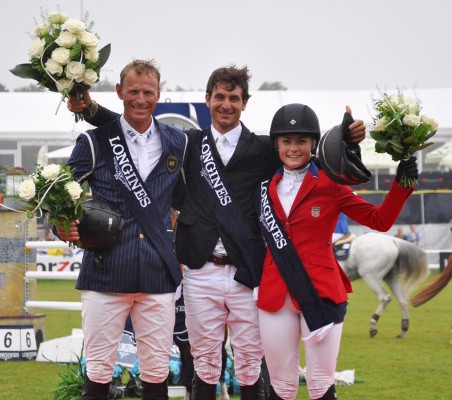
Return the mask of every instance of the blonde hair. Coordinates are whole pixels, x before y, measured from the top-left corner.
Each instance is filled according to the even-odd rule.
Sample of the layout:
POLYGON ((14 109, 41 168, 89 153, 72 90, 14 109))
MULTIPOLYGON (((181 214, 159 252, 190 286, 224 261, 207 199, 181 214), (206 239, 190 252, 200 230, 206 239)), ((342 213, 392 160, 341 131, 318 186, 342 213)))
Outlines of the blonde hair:
POLYGON ((154 59, 150 60, 134 60, 123 68, 120 74, 120 83, 122 87, 123 82, 128 72, 133 69, 138 75, 145 74, 150 74, 154 76, 157 80, 159 87, 160 85, 160 73, 154 59))

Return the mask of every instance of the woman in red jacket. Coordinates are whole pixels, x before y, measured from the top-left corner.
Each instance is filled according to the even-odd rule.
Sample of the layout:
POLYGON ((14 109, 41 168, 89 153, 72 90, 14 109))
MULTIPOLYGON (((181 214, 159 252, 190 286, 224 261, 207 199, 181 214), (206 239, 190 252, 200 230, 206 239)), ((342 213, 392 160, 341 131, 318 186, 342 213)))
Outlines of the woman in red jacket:
MULTIPOLYGON (((278 110, 273 119, 270 132, 283 166, 272 178, 261 183, 259 194, 259 209, 261 228, 268 247, 258 294, 258 301, 261 337, 272 386, 269 399, 296 400, 299 378, 298 374, 300 338, 304 344, 307 374, 306 379, 310 399, 337 399, 334 383, 337 358, 339 351, 342 327, 347 305, 347 293, 352 292, 350 282, 335 259, 332 248, 332 237, 338 217, 341 212, 357 222, 379 231, 388 231, 399 215, 406 200, 413 190, 400 187, 398 183, 403 172, 406 176, 417 177, 416 158, 400 162, 395 180, 382 204, 378 206, 369 203, 355 194, 349 186, 333 182, 314 162, 314 157, 320 137, 320 129, 316 113, 304 104, 289 104, 278 110)), ((348 125, 345 117, 341 129, 346 130, 348 125)))

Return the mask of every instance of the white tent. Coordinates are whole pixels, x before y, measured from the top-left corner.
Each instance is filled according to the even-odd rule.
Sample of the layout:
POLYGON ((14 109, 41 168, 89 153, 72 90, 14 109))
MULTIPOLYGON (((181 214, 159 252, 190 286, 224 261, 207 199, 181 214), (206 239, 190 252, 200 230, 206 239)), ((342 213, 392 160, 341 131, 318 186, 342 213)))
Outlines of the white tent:
POLYGON ((448 141, 450 142, 447 142, 443 145, 427 153, 426 154, 425 158, 425 162, 429 164, 443 164, 443 162, 442 162, 444 158, 450 156, 452 153, 452 141, 448 141))
POLYGON ((360 143, 362 157, 362 161, 369 170, 373 170, 388 169, 393 167, 397 167, 398 163, 392 160, 392 158, 389 154, 383 153, 377 153, 375 150, 375 140, 370 138, 366 138, 363 142, 360 143))
MULTIPOLYGON (((326 91, 252 91, 246 109, 242 114, 242 120, 247 127, 259 134, 268 134, 273 115, 282 105, 292 103, 305 103, 314 109, 319 118, 322 132, 341 122, 346 105, 350 105, 354 117, 362 119, 369 124, 372 118, 371 95, 377 95, 376 89, 370 90, 326 91)), ((68 111, 64 104, 56 114, 55 111, 60 99, 59 95, 51 92, 38 93, 4 92, 0 94, 0 134, 2 138, 29 135, 31 139, 61 138, 74 140, 79 133, 92 127, 84 121, 75 123, 73 115, 68 111), (25 109, 26 113, 19 117, 19 110, 25 109)), ((452 137, 452 88, 443 88, 439 89, 417 89, 416 94, 422 102, 423 112, 437 121, 439 125, 438 131, 433 141, 437 138, 452 137)), ((205 95, 204 91, 190 92, 161 92, 160 102, 205 102, 205 95)), ((114 92, 95 92, 92 97, 101 104, 120 113, 122 109, 122 103, 114 92)), ((407 89, 406 94, 412 96, 407 89)))
POLYGON ((397 166, 398 163, 393 161, 390 155, 383 153, 377 153, 375 150, 375 140, 371 138, 367 138, 360 144, 361 150, 362 160, 367 169, 371 171, 375 176, 375 189, 378 190, 378 180, 379 170, 392 168, 397 166))
POLYGON ((452 153, 451 153, 446 156, 440 161, 440 166, 443 167, 448 168, 452 168, 452 153))

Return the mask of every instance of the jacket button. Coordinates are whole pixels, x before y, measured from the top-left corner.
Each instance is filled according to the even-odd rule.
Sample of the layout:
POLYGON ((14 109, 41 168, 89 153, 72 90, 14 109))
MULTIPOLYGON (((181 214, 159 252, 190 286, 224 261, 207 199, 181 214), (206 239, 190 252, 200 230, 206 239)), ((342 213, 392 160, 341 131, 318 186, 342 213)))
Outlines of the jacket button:
POLYGON ((139 238, 142 239, 144 239, 144 234, 139 234, 139 238))
POLYGON ((286 221, 285 224, 286 228, 287 227, 290 225, 288 221, 286 221))

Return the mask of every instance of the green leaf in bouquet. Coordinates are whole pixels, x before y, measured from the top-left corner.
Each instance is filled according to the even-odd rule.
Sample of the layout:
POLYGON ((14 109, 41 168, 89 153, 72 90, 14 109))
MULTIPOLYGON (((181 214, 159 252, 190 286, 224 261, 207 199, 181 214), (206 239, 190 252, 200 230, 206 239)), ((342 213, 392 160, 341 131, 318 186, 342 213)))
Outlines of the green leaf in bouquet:
POLYGON ((98 68, 100 69, 105 65, 110 55, 111 49, 111 44, 108 44, 101 49, 100 48, 99 53, 98 68))
POLYGON ((21 78, 29 79, 33 79, 39 82, 40 81, 42 77, 40 73, 34 69, 31 63, 26 63, 24 64, 20 64, 16 65, 13 69, 10 70, 11 73, 21 78))
POLYGON ((424 143, 418 146, 413 149, 413 152, 416 152, 424 149, 434 144, 433 142, 427 142, 429 143, 424 143))
POLYGON ((393 160, 396 156, 398 157, 400 153, 395 151, 393 147, 388 142, 388 144, 385 149, 383 153, 387 153, 393 157, 393 160))
POLYGON ((82 46, 78 41, 72 48, 70 51, 70 57, 71 61, 80 61, 82 52, 82 46))
POLYGON ((38 86, 48 89, 50 91, 54 92, 58 92, 58 90, 55 83, 49 77, 41 76, 41 78, 38 82, 38 86))
POLYGON ((393 153, 389 153, 393 155, 396 154, 403 154, 405 153, 405 149, 402 147, 403 148, 397 147, 392 147, 393 153))
POLYGON ((83 207, 81 203, 77 205, 76 206, 74 210, 74 215, 75 219, 79 219, 82 215, 83 211, 83 207))
POLYGON ((409 136, 404 138, 402 142, 406 144, 409 145, 416 143, 418 141, 418 137, 414 134, 413 134, 409 136))
POLYGON ((430 139, 431 137, 435 135, 436 131, 432 132, 434 131, 430 131, 425 137, 424 140, 426 141, 430 139))
POLYGON ((45 38, 46 45, 45 46, 45 50, 42 58, 44 59, 42 60, 46 60, 50 58, 51 58, 52 52, 60 46, 55 42, 56 37, 49 36, 48 38, 45 38))
POLYGON ((421 143, 426 140, 428 135, 429 135, 431 127, 429 124, 421 124, 420 126, 416 128, 414 132, 418 140, 418 143, 421 143))
POLYGON ((388 142, 397 152, 403 151, 404 149, 400 136, 394 135, 393 136, 388 142))
POLYGON ((386 147, 388 146, 388 142, 385 140, 377 140, 375 144, 375 151, 378 153, 382 153, 386 152, 386 147))
POLYGON ((392 160, 396 162, 400 161, 406 158, 406 155, 403 153, 401 153, 397 154, 395 153, 390 156, 392 156, 392 160))
POLYGON ((385 152, 389 154, 394 157, 394 156, 398 155, 402 153, 403 152, 399 150, 401 149, 397 149, 390 145, 388 145, 385 150, 385 152))
MULTIPOLYGON (((45 211, 49 211, 50 207, 50 204, 46 201, 47 197, 41 202, 41 203, 40 207, 45 211)), ((42 199, 41 197, 40 199, 42 199)))
POLYGON ((383 134, 379 131, 370 131, 370 135, 373 139, 377 141, 381 140, 385 138, 385 135, 383 134))
POLYGON ((96 70, 98 66, 98 63, 97 62, 93 62, 88 60, 85 60, 86 69, 91 69, 96 70))
POLYGON ((51 79, 45 80, 44 79, 40 81, 39 84, 41 86, 48 89, 49 91, 54 92, 59 92, 59 91, 54 82, 51 79))

